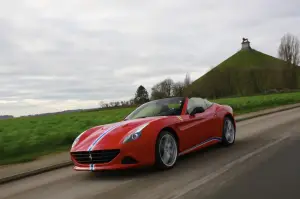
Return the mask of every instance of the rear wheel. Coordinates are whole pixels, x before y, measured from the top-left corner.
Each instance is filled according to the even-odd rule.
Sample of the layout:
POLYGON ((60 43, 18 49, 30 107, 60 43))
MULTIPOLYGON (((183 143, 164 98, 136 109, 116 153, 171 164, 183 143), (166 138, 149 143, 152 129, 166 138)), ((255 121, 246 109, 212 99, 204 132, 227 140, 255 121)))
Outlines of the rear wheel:
POLYGON ((169 169, 173 167, 176 163, 178 155, 178 147, 177 142, 173 134, 167 131, 162 131, 159 135, 156 142, 155 157, 156 161, 155 164, 156 168, 161 169, 169 169))
POLYGON ((235 141, 236 131, 234 124, 231 118, 227 117, 225 117, 224 120, 223 127, 222 144, 226 146, 230 146, 230 145, 234 144, 235 141))

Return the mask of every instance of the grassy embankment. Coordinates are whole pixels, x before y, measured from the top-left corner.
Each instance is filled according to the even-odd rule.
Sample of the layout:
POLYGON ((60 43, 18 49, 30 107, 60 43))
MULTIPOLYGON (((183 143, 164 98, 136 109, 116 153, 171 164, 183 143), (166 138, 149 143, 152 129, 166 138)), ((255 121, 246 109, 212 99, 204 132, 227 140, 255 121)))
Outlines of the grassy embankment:
MULTIPOLYGON (((121 108, 119 109, 106 110, 91 112, 69 113, 56 115, 33 117, 27 117, 3 120, 0 120, 0 152, 1 156, 0 161, 0 165, 34 160, 39 156, 51 153, 68 150, 76 136, 83 131, 93 126, 102 124, 115 122, 122 119, 131 112, 135 108, 121 108)), ((235 98, 228 98, 213 100, 215 102, 232 106, 236 114, 241 114, 273 107, 300 102, 300 92, 296 93, 291 93, 267 95, 235 98)))
POLYGON ((206 96, 209 98, 220 98, 232 96, 250 96, 274 89, 282 90, 289 89, 291 90, 300 89, 300 67, 293 67, 289 65, 284 61, 263 53, 256 50, 243 50, 236 53, 193 82, 185 91, 185 95, 192 96, 206 96))

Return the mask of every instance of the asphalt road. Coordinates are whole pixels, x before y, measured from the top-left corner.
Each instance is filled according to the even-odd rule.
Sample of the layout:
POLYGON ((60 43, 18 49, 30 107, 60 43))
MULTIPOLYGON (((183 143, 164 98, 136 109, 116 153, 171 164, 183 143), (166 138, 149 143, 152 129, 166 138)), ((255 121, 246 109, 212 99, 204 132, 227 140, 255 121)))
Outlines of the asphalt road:
POLYGON ((0 198, 13 199, 31 199, 35 198, 50 199, 94 199, 98 198, 111 199, 131 199, 182 198, 189 199, 210 198, 214 199, 223 198, 242 199, 252 198, 298 198, 300 193, 300 108, 295 109, 245 121, 237 123, 237 138, 234 146, 227 148, 215 146, 180 158, 175 168, 169 171, 159 172, 149 169, 92 173, 86 172, 76 172, 69 167, 46 173, 6 184, 0 186, 0 198))

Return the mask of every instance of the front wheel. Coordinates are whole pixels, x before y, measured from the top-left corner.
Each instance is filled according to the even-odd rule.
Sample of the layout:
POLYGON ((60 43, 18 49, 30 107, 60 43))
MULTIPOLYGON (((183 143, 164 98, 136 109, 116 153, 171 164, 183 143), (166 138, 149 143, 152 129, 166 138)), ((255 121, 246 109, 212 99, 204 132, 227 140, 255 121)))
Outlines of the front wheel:
POLYGON ((156 142, 155 156, 156 162, 155 164, 156 168, 161 169, 169 169, 173 167, 176 163, 178 155, 178 147, 177 142, 173 134, 167 131, 162 131, 159 135, 156 142))
POLYGON ((224 119, 223 130, 222 140, 222 144, 226 146, 230 146, 230 145, 234 144, 236 135, 236 130, 234 126, 233 122, 229 117, 225 117, 224 119))

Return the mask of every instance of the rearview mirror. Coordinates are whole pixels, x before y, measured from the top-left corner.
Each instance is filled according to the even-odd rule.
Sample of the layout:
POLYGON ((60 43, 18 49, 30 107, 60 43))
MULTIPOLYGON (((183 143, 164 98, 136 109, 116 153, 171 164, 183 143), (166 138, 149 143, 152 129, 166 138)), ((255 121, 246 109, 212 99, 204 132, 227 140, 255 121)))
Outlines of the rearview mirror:
POLYGON ((189 114, 193 116, 194 115, 198 113, 202 113, 205 112, 204 108, 202 107, 195 107, 191 113, 189 114))

